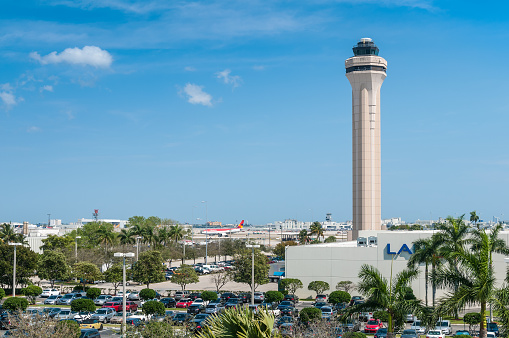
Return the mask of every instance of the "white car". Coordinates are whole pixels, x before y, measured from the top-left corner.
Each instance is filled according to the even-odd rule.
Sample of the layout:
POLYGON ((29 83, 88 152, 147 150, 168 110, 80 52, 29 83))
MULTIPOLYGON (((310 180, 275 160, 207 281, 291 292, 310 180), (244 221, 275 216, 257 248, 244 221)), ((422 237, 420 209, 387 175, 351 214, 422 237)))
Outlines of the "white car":
POLYGON ((139 292, 135 291, 133 292, 132 292, 126 297, 130 300, 140 300, 139 292))
POLYGON ((194 300, 191 305, 200 305, 204 304, 204 300, 200 298, 198 298, 194 300))
POLYGON ((434 329, 437 330, 442 330, 446 335, 450 335, 452 332, 451 322, 448 320, 442 320, 437 322, 434 329))
POLYGON ((423 327, 420 320, 415 320, 412 324, 410 328, 411 329, 415 330, 418 334, 424 334, 426 331, 426 329, 424 325, 423 327))
MULTIPOLYGON (((123 297, 123 291, 118 291, 116 295, 118 297, 123 297)), ((126 291, 126 298, 128 298, 130 294, 130 291, 126 291)))
POLYGON ((60 295, 60 291, 56 289, 43 289, 43 291, 40 297, 45 298, 49 297, 53 295, 60 295))
POLYGON ((136 312, 132 314, 133 315, 128 318, 130 319, 135 318, 139 318, 144 321, 147 321, 148 319, 148 318, 141 310, 137 310, 136 312))
POLYGON ((426 337, 427 338, 445 338, 445 333, 441 330, 431 330, 427 332, 426 337))

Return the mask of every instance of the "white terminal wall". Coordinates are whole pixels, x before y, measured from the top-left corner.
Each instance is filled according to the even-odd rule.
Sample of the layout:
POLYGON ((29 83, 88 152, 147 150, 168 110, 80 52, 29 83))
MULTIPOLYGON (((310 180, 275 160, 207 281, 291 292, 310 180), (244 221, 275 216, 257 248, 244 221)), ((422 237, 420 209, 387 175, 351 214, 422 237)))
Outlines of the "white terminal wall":
MULTIPOLYGON (((328 282, 331 288, 327 293, 334 291, 336 284, 340 281, 349 280, 356 284, 359 282, 358 274, 361 266, 367 264, 374 266, 381 272, 384 277, 389 278, 391 273, 391 262, 394 275, 406 268, 410 255, 405 251, 398 255, 387 254, 387 245, 390 244, 390 251, 397 253, 404 243, 413 251, 413 242, 421 238, 428 238, 433 235, 433 231, 361 231, 359 237, 378 236, 378 245, 374 247, 357 247, 356 242, 344 242, 312 245, 292 246, 287 247, 285 264, 286 278, 297 278, 301 280, 304 287, 296 292, 299 297, 315 296, 314 292, 306 289, 310 282, 319 280, 328 282)), ((505 279, 506 265, 503 255, 494 254, 494 262, 497 282, 500 286, 505 279)), ((416 297, 425 300, 424 264, 420 267, 421 273, 412 285, 416 297)), ((501 232, 499 236, 509 244, 509 232, 501 232)), ((428 300, 430 305, 432 297, 431 285, 429 285, 428 300)), ((444 290, 437 290, 437 299, 444 294, 444 290)), ((356 290, 352 294, 359 294, 356 290)), ((431 272, 431 265, 428 271, 431 272)))

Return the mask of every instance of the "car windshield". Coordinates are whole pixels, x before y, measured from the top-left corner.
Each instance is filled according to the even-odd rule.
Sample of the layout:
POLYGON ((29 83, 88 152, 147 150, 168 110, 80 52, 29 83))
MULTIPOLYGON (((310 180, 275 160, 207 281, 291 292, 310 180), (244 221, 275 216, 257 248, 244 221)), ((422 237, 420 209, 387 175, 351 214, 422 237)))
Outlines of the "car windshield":
POLYGON ((85 319, 81 322, 84 324, 92 324, 97 323, 97 320, 89 319, 85 319))
POLYGON ((449 325, 448 322, 442 321, 443 322, 439 322, 438 321, 437 326, 448 326, 449 325))
POLYGON ((195 319, 204 319, 209 316, 205 314, 199 314, 195 316, 195 319))
POLYGON ((318 302, 317 301, 316 306, 323 306, 327 304, 324 302, 318 302))
POLYGON ((59 297, 55 295, 52 295, 47 298, 49 299, 56 299, 59 297))
POLYGON ((367 323, 367 325, 377 325, 378 323, 378 321, 374 320, 369 320, 367 323))
POLYGON ((415 330, 407 329, 408 330, 404 330, 403 333, 404 334, 414 334, 416 333, 415 330))
POLYGON ((71 313, 71 311, 69 310, 61 310, 60 313, 62 315, 67 315, 71 313))
POLYGON ((180 313, 176 315, 176 318, 179 319, 186 318, 186 314, 182 313, 180 313))
POLYGON ((413 326, 421 326, 421 322, 419 321, 415 321, 413 324, 413 326))
POLYGON ((329 307, 322 307, 321 310, 323 312, 330 312, 333 310, 329 307))
POLYGON ((428 335, 441 335, 441 332, 439 331, 430 331, 429 330, 428 335))
POLYGON ((67 294, 63 297, 67 299, 72 298, 75 296, 71 294, 67 294))
POLYGON ((105 299, 109 296, 105 295, 101 295, 97 298, 100 299, 105 299))
POLYGON ((378 330, 378 334, 383 333, 387 333, 387 328, 381 328, 378 330))
POLYGON ((496 329, 498 328, 497 323, 487 323, 487 329, 496 329))
POLYGON ((179 301, 181 302, 187 302, 191 301, 187 298, 184 298, 179 301))
POLYGON ((96 313, 99 314, 106 314, 107 312, 107 310, 103 309, 99 309, 101 310, 97 310, 96 313))

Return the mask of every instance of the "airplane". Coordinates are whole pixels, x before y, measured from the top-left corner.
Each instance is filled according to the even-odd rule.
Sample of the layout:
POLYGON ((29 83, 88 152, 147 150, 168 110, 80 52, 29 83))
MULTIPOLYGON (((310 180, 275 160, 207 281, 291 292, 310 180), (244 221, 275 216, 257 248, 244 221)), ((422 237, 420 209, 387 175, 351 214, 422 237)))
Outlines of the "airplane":
POLYGON ((230 233, 239 232, 240 232, 243 227, 244 221, 243 219, 236 228, 222 228, 206 229, 202 230, 201 233, 211 235, 220 235, 224 234, 226 235, 230 233))

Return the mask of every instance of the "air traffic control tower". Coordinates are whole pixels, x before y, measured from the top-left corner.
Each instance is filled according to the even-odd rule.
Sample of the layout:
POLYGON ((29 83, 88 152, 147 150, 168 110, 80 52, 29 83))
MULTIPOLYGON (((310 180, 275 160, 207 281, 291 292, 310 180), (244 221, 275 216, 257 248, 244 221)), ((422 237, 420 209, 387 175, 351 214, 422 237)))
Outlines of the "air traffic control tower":
POLYGON ((379 49, 370 38, 362 38, 353 48, 354 56, 345 61, 346 75, 352 87, 352 146, 353 206, 353 220, 352 239, 357 239, 360 230, 381 230, 381 170, 380 119, 380 90, 386 75, 387 61, 378 55, 379 49))

